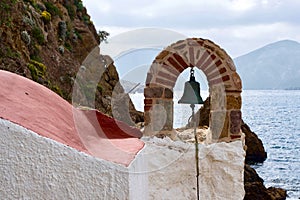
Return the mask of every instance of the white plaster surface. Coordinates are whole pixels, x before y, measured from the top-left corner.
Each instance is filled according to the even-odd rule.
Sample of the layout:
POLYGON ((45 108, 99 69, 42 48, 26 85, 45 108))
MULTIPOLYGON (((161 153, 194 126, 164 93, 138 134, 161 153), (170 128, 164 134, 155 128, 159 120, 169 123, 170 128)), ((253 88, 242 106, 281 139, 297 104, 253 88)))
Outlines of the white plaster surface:
MULTIPOLYGON (((173 141, 168 138, 163 139, 143 137, 146 147, 137 156, 128 168, 104 160, 98 159, 47 138, 42 137, 35 133, 11 122, 0 119, 0 199, 97 199, 111 200, 170 199, 175 200, 196 199, 196 170, 194 144, 177 141, 173 141)), ((217 143, 209 145, 199 145, 200 187, 200 199, 211 200, 242 200, 245 194, 243 180, 244 160, 245 154, 242 141, 236 141, 231 143, 217 143)))
POLYGON ((148 190, 148 172, 147 161, 145 156, 143 156, 145 148, 140 151, 136 157, 136 159, 130 164, 129 169, 129 199, 132 200, 147 200, 149 195, 148 190))
MULTIPOLYGON (((163 139, 155 138, 142 138, 146 145, 143 154, 148 161, 149 199, 196 199, 196 175, 195 148, 194 144, 178 141, 174 142, 167 138, 163 139)), ((243 149, 243 141, 236 141, 229 143, 216 143, 208 145, 199 144, 199 158, 200 174, 199 178, 200 194, 200 199, 207 200, 242 200, 245 194, 243 177, 245 152, 243 149)))
POLYGON ((107 200, 118 199, 136 199, 137 196, 143 194, 141 191, 147 191, 142 187, 145 185, 139 183, 140 180, 145 180, 144 176, 130 176, 135 170, 141 168, 143 163, 137 160, 131 165, 130 169, 104 160, 98 159, 57 142, 40 136, 33 132, 6 120, 0 119, 0 178, 1 182, 0 189, 0 199, 76 199, 80 200, 85 199, 103 199, 107 200), (135 184, 139 185, 130 189, 129 186, 135 184))

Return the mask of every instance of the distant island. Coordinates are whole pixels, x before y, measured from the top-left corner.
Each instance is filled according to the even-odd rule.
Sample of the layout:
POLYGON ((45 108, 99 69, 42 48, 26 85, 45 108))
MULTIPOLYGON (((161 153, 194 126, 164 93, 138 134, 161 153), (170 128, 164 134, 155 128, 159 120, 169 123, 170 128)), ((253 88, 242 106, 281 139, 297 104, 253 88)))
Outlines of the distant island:
POLYGON ((245 55, 235 58, 234 61, 238 72, 243 82, 243 89, 283 89, 299 90, 300 80, 300 43, 290 40, 284 40, 275 42, 253 51, 245 55))
POLYGON ((291 88, 287 88, 284 90, 300 90, 300 87, 289 87, 291 88))

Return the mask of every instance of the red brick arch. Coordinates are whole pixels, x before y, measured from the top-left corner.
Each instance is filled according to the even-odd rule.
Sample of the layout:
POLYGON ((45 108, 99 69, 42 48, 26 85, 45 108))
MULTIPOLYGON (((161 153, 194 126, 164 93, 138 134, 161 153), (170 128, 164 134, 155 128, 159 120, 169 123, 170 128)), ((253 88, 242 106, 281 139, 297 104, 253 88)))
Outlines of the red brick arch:
POLYGON ((189 67, 196 67, 204 72, 208 80, 211 105, 210 120, 210 128, 213 140, 232 140, 241 138, 241 95, 242 87, 241 80, 236 71, 235 65, 229 55, 217 45, 211 41, 199 38, 190 38, 176 42, 169 46, 159 53, 153 62, 147 74, 146 85, 144 92, 145 100, 144 99, 145 121, 145 135, 154 135, 158 133, 173 131, 173 89, 179 74, 189 67))

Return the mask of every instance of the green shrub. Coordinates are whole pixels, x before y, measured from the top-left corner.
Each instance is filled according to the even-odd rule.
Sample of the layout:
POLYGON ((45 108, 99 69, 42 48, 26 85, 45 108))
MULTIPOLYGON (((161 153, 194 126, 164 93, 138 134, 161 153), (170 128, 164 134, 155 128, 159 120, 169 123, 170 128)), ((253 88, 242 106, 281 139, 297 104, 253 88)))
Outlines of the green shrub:
POLYGON ((40 56, 40 52, 41 50, 40 45, 36 44, 31 44, 33 45, 29 46, 30 50, 30 59, 33 60, 40 62, 42 62, 42 60, 40 56))
POLYGON ((75 0, 74 2, 77 8, 77 11, 82 11, 84 8, 83 3, 81 1, 75 0))
POLYGON ((75 18, 76 12, 73 5, 68 5, 66 6, 68 13, 68 14, 71 20, 73 21, 75 18))
POLYGON ((45 41, 44 35, 42 31, 39 27, 35 26, 34 28, 33 26, 32 33, 32 37, 36 39, 38 43, 38 44, 42 45, 46 42, 45 41))
POLYGON ((5 48, 1 48, 0 51, 0 57, 3 58, 7 57, 10 58, 15 59, 13 58, 18 58, 20 57, 20 53, 18 51, 14 50, 9 47, 3 47, 5 48))
POLYGON ((21 38, 27 46, 28 45, 31 43, 31 38, 27 31, 22 31, 21 34, 21 38))
POLYGON ((34 4, 36 3, 36 0, 25 0, 23 1, 28 2, 33 5, 34 4))
POLYGON ((54 4, 49 2, 45 2, 44 4, 48 12, 53 16, 58 16, 62 17, 62 13, 59 9, 59 8, 54 5, 54 4))
POLYGON ((40 55, 33 53, 34 54, 30 54, 30 59, 35 60, 41 62, 42 61, 42 57, 41 59, 40 55))
POLYGON ((89 16, 88 15, 84 15, 83 18, 84 23, 88 25, 92 23, 89 16))
POLYGON ((13 19, 10 15, 10 14, 5 13, 7 14, 3 16, 1 16, 1 12, 8 12, 7 10, 1 11, 1 8, 0 11, 0 26, 5 25, 9 27, 11 27, 16 24, 13 23, 13 19))
POLYGON ((65 48, 71 52, 72 51, 72 47, 70 43, 66 42, 65 41, 64 47, 65 45, 65 48))
POLYGON ((64 21, 60 21, 58 24, 58 29, 59 37, 63 40, 65 40, 67 35, 67 30, 68 32, 67 27, 67 23, 64 21))
POLYGON ((29 25, 32 27, 35 26, 35 21, 30 18, 26 16, 23 16, 22 21, 24 24, 29 25))
POLYGON ((74 34, 76 35, 79 40, 82 40, 82 37, 80 33, 76 30, 74 30, 74 34))
POLYGON ((104 31, 98 31, 98 35, 100 42, 100 43, 104 41, 105 42, 107 42, 107 39, 110 34, 108 32, 104 31))
POLYGON ((5 11, 9 10, 10 12, 10 7, 11 7, 8 3, 4 2, 0 2, 0 7, 1 11, 5 12, 3 11, 7 10, 5 11))

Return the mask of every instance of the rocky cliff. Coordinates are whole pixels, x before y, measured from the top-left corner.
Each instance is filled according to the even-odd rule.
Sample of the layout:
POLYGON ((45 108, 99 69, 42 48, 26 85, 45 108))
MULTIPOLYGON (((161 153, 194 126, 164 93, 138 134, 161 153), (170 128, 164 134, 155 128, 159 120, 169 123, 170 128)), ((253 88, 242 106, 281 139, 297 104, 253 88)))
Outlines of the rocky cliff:
MULTIPOLYGON (((100 44, 100 38, 85 8, 80 0, 2 0, 0 3, 0 69, 6 70, 29 78, 49 88, 67 100, 71 101, 74 80, 81 64, 86 57, 96 46, 100 44)), ((102 96, 112 96, 112 91, 119 79, 119 78, 113 63, 106 68, 103 76, 100 81, 101 88, 96 95, 96 108, 107 114, 112 115, 110 103, 104 100, 102 96)), ((141 113, 136 112, 131 101, 129 101, 130 109, 132 116, 134 116, 134 121, 142 121, 141 113)))
POLYGON ((26 0, 22 1, 12 0, 3 0, 0 4, 0 26, 0 34, 1 46, 0 51, 1 69, 7 70, 29 78, 50 88, 65 98, 69 100, 72 87, 72 81, 75 76, 82 61, 92 49, 100 43, 99 38, 87 12, 80 1, 72 0, 67 1, 59 0, 44 1, 38 0, 26 0))

